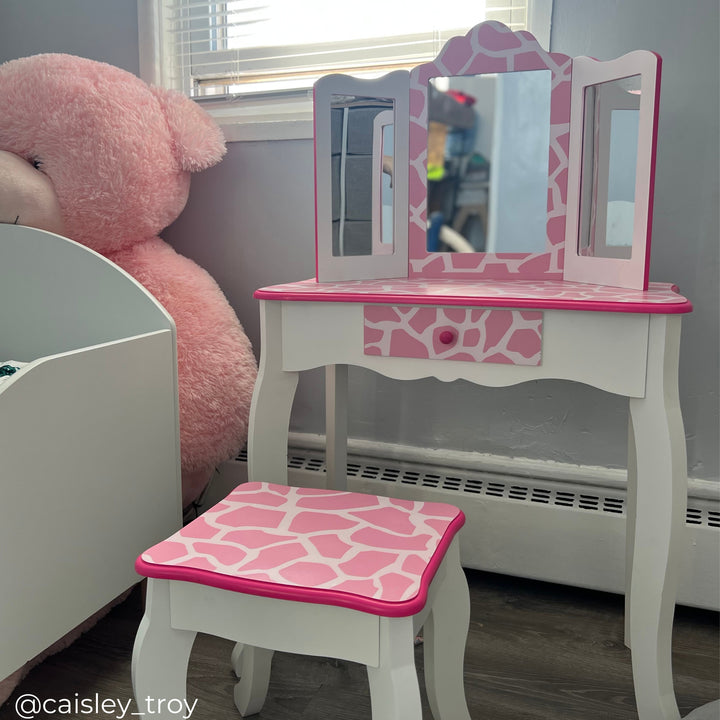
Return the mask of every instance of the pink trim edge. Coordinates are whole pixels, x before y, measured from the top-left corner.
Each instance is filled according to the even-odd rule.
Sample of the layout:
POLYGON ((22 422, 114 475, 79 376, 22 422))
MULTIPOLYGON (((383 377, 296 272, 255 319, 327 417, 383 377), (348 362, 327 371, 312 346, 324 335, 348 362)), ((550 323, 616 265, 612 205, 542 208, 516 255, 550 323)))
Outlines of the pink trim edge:
POLYGON ((648 222, 646 232, 645 262, 643 278, 644 287, 647 288, 649 284, 650 261, 652 238, 652 230, 654 206, 655 182, 659 117, 662 62, 662 57, 657 53, 653 52, 657 59, 657 63, 655 79, 653 117, 653 135, 651 139, 651 156, 649 174, 648 207, 648 222))
POLYGON ((234 577, 207 570, 150 563, 138 557, 134 566, 137 573, 145 577, 189 582, 252 595, 301 602, 338 606, 386 617, 404 617, 413 615, 423 609, 426 603, 429 588, 452 540, 465 523, 465 514, 458 508, 458 514, 448 525, 422 575, 417 596, 408 600, 396 602, 378 600, 346 592, 324 589, 300 587, 234 577))
MULTIPOLYGON (((512 285, 518 283, 518 287, 524 281, 507 281, 508 293, 482 295, 482 282, 473 283, 474 294, 464 290, 451 294, 394 289, 371 289, 355 291, 338 287, 332 290, 332 284, 321 284, 312 279, 300 282, 261 288, 255 291, 253 298, 260 300, 304 302, 332 302, 378 304, 398 304, 491 307, 624 313, 640 313, 668 315, 690 313, 693 309, 692 303, 680 294, 676 285, 651 283, 647 291, 619 290, 625 296, 639 295, 637 300, 625 300, 604 298, 592 299, 577 299, 537 295, 528 297, 512 295, 512 285), (668 299, 667 292, 675 293, 678 300, 668 299)), ((581 289, 591 295, 594 288, 606 290, 605 286, 596 286, 580 283, 554 281, 559 285, 563 285, 570 289, 581 289)), ((400 279, 382 281, 386 286, 392 283, 399 287, 412 281, 400 279)), ((437 281, 446 289, 453 281, 446 280, 437 281)))

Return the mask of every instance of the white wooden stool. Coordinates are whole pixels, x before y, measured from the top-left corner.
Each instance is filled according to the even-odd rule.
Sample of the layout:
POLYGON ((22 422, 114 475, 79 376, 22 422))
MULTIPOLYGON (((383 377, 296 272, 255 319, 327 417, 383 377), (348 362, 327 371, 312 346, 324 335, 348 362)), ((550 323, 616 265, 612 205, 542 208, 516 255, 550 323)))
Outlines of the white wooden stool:
POLYGON ((138 572, 148 578, 147 606, 135 642, 132 663, 133 687, 139 710, 158 719, 178 717, 176 710, 185 699, 187 664, 197 631, 237 641, 231 662, 240 679, 235 688, 235 702, 242 716, 260 712, 267 692, 273 650, 342 659, 367 665, 373 720, 422 720, 420 694, 414 659, 414 637, 424 625, 425 678, 429 703, 435 720, 469 720, 463 685, 463 662, 470 610, 468 588, 459 560, 457 532, 465 521, 460 509, 441 503, 408 501, 365 494, 249 482, 236 488, 227 498, 169 538, 143 553, 135 564, 138 572))

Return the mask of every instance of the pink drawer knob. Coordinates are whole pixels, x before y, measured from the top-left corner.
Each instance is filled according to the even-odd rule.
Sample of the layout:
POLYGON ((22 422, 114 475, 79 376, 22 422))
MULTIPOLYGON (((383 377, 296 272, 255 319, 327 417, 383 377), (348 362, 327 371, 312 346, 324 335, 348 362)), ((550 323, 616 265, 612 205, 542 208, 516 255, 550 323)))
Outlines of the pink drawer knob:
POLYGON ((450 345, 455 341, 456 337, 456 333, 452 331, 448 330, 444 330, 439 334, 438 338, 441 344, 446 345, 450 345))

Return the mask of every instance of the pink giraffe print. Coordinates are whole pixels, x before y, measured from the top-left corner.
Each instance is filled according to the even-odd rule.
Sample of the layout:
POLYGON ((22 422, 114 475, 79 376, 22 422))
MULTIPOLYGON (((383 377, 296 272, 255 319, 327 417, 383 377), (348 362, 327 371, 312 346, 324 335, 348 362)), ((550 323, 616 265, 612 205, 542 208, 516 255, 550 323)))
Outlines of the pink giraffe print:
POLYGON ((542 328, 542 312, 501 309, 449 307, 429 307, 369 305, 364 307, 364 353, 370 355, 538 366, 541 362, 542 328))
POLYGON ((388 616, 409 616, 424 607, 429 585, 452 539, 465 521, 461 510, 443 503, 405 500, 351 492, 285 486, 254 482, 239 485, 229 496, 168 539, 143 552, 136 562, 136 571, 147 577, 184 580, 249 594, 343 606, 388 616))
POLYGON ((572 59, 564 54, 546 52, 530 33, 512 31, 501 23, 490 21, 474 27, 466 36, 451 38, 434 61, 417 66, 410 72, 409 202, 409 278, 424 277, 464 279, 481 276, 488 279, 561 279, 563 274, 570 119, 570 99, 572 59), (547 243, 545 252, 525 254, 455 253, 428 253, 426 249, 426 229, 428 96, 427 87, 429 79, 435 77, 530 70, 548 69, 552 72, 548 181, 547 243))

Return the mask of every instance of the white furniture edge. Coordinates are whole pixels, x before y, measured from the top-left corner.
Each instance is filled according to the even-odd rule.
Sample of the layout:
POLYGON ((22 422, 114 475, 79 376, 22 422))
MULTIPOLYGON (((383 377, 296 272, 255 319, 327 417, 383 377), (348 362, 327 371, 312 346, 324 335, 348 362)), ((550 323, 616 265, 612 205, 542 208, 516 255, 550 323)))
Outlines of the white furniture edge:
POLYGON ((365 80, 343 75, 327 75, 315 83, 314 117, 315 129, 315 180, 317 277, 320 282, 339 280, 406 277, 408 270, 408 229, 407 216, 408 194, 408 177, 405 170, 408 166, 409 76, 406 71, 395 71, 381 78, 365 80), (393 137, 394 167, 404 169, 401 173, 393 173, 393 252, 366 256, 333 256, 332 230, 331 117, 331 101, 333 94, 354 95, 359 97, 393 99, 394 124, 393 137))
POLYGON ((563 280, 639 289, 647 288, 647 263, 650 245, 654 157, 657 127, 656 109, 659 91, 659 57, 652 52, 639 50, 610 61, 601 62, 585 57, 577 57, 573 61, 568 179, 568 192, 563 280), (641 90, 635 189, 635 205, 631 259, 582 256, 578 253, 580 218, 584 124, 584 95, 586 87, 636 75, 641 76, 641 90))
POLYGON ((180 527, 181 515, 175 329, 165 310, 129 275, 99 255, 65 238, 25 227, 0 224, 0 305, 8 309, 0 317, 0 354, 3 359, 30 362, 0 386, 0 475, 3 485, 3 521, 0 525, 0 568, 4 588, 0 600, 0 678, 5 678, 137 582, 133 560, 143 549, 180 527))

